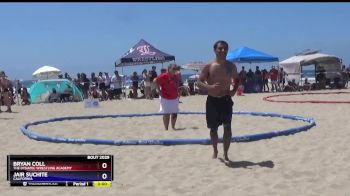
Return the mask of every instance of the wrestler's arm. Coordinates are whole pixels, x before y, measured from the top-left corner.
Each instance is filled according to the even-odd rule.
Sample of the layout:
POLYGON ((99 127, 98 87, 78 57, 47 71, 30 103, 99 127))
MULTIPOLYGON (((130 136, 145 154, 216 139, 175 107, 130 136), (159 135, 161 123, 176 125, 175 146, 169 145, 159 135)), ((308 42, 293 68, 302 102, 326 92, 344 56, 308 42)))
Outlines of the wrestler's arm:
POLYGON ((232 90, 230 91, 230 95, 233 96, 234 96, 240 84, 240 81, 239 76, 237 72, 237 68, 235 64, 232 64, 233 67, 232 72, 232 80, 234 81, 234 85, 232 90))
POLYGON ((210 65, 209 64, 205 66, 200 74, 199 78, 197 80, 197 84, 199 88, 203 88, 206 89, 210 88, 207 86, 209 86, 206 82, 209 76, 209 69, 210 65))

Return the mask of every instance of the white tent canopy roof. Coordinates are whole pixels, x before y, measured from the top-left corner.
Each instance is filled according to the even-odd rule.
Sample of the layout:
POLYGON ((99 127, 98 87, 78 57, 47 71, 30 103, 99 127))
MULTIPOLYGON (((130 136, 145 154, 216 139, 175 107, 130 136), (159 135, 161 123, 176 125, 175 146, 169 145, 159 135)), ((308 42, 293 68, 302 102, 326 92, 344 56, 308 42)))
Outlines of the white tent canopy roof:
POLYGON ((311 64, 315 62, 332 61, 339 61, 340 63, 340 59, 337 57, 333 55, 331 55, 320 53, 314 53, 316 54, 302 55, 294 56, 287 59, 279 63, 280 65, 289 64, 293 64, 306 65, 311 64))
POLYGON ((316 52, 318 53, 306 54, 305 54, 293 56, 285 60, 280 62, 279 64, 284 70, 288 75, 286 80, 290 80, 295 79, 296 81, 300 81, 301 75, 302 66, 309 65, 315 65, 316 70, 317 70, 321 67, 327 71, 332 72, 336 72, 340 70, 341 68, 341 59, 336 56, 327 54, 320 53, 316 52))

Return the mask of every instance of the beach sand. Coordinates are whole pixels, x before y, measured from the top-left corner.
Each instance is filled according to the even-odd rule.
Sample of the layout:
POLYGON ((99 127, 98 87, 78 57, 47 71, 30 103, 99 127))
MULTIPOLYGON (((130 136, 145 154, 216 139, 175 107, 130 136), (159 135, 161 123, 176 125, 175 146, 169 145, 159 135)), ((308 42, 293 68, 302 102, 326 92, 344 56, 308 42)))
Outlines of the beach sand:
MULTIPOLYGON (((226 166, 222 160, 222 144, 219 144, 219 159, 212 159, 212 145, 144 146, 113 146, 107 145, 50 143, 30 139, 21 133, 20 127, 28 122, 66 116, 138 113, 153 113, 159 111, 159 100, 122 100, 101 102, 101 108, 85 109, 83 103, 41 104, 26 106, 13 106, 14 113, 0 113, 0 132, 1 152, 0 182, 1 196, 20 195, 32 196, 43 195, 70 195, 81 196, 102 194, 109 195, 237 195, 316 196, 325 195, 350 196, 350 123, 349 118, 350 104, 318 104, 276 103, 263 101, 262 98, 275 93, 260 93, 234 97, 234 111, 274 112, 315 118, 316 126, 305 132, 247 143, 231 143, 229 154, 232 163, 226 166), (114 154, 114 180, 110 188, 76 187, 11 187, 6 180, 6 157, 11 154, 114 154)), ((28 129, 44 135, 81 138, 122 139, 209 138, 209 131, 206 127, 205 115, 179 115, 177 126, 181 130, 173 131, 164 131, 161 116, 125 118, 112 118, 65 121, 33 126, 28 129)), ((301 121, 295 121, 277 118, 253 116, 241 116, 233 115, 233 136, 266 132, 290 128, 308 124, 301 121)), ((195 111, 204 112, 206 96, 181 97, 180 111, 195 111)), ((305 95, 301 97, 286 97, 273 99, 294 100, 309 99, 350 101, 350 94, 340 95, 305 95)), ((222 136, 223 131, 221 126, 218 134, 222 136)), ((332 89, 321 92, 334 92, 332 89)), ((350 89, 345 89, 344 92, 350 92, 350 89)))

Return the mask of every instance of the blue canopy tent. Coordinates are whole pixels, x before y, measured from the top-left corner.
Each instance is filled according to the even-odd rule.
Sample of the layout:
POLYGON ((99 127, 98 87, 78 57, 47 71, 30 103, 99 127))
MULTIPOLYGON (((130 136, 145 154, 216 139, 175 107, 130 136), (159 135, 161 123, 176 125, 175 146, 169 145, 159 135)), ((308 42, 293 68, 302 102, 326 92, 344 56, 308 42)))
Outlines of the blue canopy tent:
POLYGON ((241 47, 239 48, 234 50, 228 53, 227 58, 226 58, 228 61, 242 63, 255 63, 272 62, 279 61, 278 57, 275 57, 265 53, 246 47, 241 47))
MULTIPOLYGON (((278 62, 279 58, 262 52, 257 50, 246 47, 241 47, 239 48, 234 50, 228 53, 228 54, 226 59, 231 62, 236 63, 255 63, 274 62, 278 62)), ((248 82, 245 87, 245 92, 251 92, 253 91, 258 92, 261 87, 261 84, 257 84, 255 83, 251 84, 248 82)))

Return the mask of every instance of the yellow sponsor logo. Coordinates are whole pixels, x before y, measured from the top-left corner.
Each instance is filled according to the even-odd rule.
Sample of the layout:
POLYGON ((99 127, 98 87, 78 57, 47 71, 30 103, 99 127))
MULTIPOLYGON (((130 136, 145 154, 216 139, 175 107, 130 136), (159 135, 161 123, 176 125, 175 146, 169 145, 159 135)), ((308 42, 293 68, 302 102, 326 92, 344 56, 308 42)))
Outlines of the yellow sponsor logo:
POLYGON ((110 187, 111 185, 111 181, 93 181, 93 187, 110 187))

